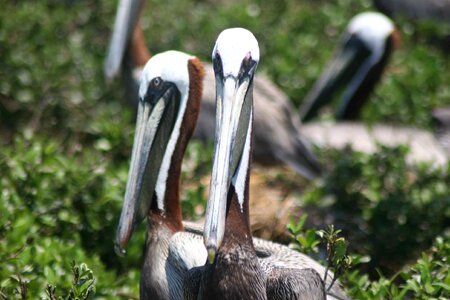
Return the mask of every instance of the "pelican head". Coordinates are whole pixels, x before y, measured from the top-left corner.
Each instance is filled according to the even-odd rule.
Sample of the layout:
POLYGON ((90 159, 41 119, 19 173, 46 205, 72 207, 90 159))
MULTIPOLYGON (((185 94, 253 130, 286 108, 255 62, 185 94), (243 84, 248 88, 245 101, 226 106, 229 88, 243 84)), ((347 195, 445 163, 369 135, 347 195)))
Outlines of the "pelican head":
POLYGON ((301 116, 303 121, 306 121, 313 117, 321 106, 332 97, 333 93, 341 87, 345 88, 343 99, 336 115, 339 118, 345 118, 346 111, 352 103, 350 103, 358 90, 363 84, 366 79, 373 80, 381 75, 381 70, 380 68, 378 76, 372 75, 373 78, 368 78, 369 72, 382 62, 390 54, 391 46, 395 46, 396 41, 395 27, 393 23, 389 18, 382 14, 377 12, 366 12, 357 15, 351 19, 342 37, 340 47, 332 61, 326 70, 316 82, 312 90, 307 96, 301 109, 301 116))
MULTIPOLYGON (((184 132, 191 130, 184 127, 184 115, 194 89, 190 81, 193 71, 192 64, 201 64, 196 58, 177 51, 169 51, 154 56, 149 60, 144 68, 140 82, 138 111, 134 141, 131 160, 123 206, 117 231, 115 244, 117 253, 123 255, 127 244, 132 234, 135 225, 148 215, 151 208, 164 216, 168 205, 165 200, 166 186, 172 159, 182 130, 184 132)), ((195 124, 198 112, 189 114, 189 118, 194 118, 192 128, 195 124)), ((197 97, 200 102, 201 92, 201 84, 200 93, 197 97)), ((201 68, 200 83, 203 70, 201 68)))
MULTIPOLYGON (((238 170, 243 161, 248 160, 249 152, 248 148, 243 156, 245 144, 250 144, 250 136, 252 117, 252 104, 253 100, 252 91, 253 77, 259 61, 259 48, 257 40, 250 31, 240 28, 231 28, 223 31, 218 37, 212 53, 212 57, 216 81, 216 123, 214 156, 210 190, 207 206, 204 234, 204 242, 208 252, 208 258, 211 263, 214 259, 215 255, 221 244, 224 234, 228 192, 231 184, 235 185, 235 191, 239 194, 239 189, 243 189, 242 182, 246 178, 241 178, 239 183, 234 180, 239 174, 238 170)), ((239 199, 242 209, 243 201, 242 192, 239 199)), ((248 169, 248 165, 241 167, 248 169)))
POLYGON ((351 46, 351 41, 352 37, 356 37, 368 50, 370 53, 370 60, 376 62, 380 60, 383 53, 385 52, 386 44, 389 38, 395 32, 395 27, 393 23, 389 18, 382 14, 377 12, 366 12, 357 15, 353 18, 352 18, 347 27, 346 33, 346 37, 344 40, 344 48, 351 46))

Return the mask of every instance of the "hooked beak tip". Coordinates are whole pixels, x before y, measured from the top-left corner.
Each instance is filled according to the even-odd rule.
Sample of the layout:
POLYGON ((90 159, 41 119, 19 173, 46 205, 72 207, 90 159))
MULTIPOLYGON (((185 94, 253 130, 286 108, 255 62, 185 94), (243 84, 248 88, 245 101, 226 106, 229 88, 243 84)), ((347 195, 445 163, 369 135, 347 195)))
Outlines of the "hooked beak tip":
POLYGON ((212 246, 211 246, 207 248, 208 256, 208 262, 211 264, 213 264, 215 259, 216 253, 216 248, 212 246))
POLYGON ((125 256, 126 252, 126 250, 122 247, 121 246, 121 245, 116 242, 114 245, 114 250, 116 254, 117 255, 121 257, 125 256))

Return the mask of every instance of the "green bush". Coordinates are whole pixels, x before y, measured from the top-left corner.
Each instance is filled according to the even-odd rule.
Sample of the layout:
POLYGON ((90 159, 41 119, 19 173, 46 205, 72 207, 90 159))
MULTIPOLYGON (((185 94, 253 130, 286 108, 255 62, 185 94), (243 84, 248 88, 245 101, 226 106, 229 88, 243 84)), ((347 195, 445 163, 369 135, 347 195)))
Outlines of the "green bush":
POLYGON ((380 146, 379 150, 373 155, 355 152, 345 152, 329 151, 327 158, 333 165, 329 177, 319 186, 304 196, 304 202, 313 204, 328 203, 327 212, 332 215, 334 224, 343 231, 350 243, 350 251, 365 255, 370 255, 371 259, 364 269, 375 276, 378 268, 389 275, 401 268, 404 263, 415 257, 423 250, 428 248, 435 237, 443 232, 449 226, 450 214, 450 170, 435 169, 426 164, 412 166, 407 164, 405 157, 408 150, 404 147, 390 148, 380 146))
MULTIPOLYGON (((126 165, 120 168, 108 166, 108 162, 99 157, 99 153, 88 151, 68 157, 61 152, 61 148, 55 143, 33 137, 32 141, 17 137, 12 147, 0 150, 0 167, 3 171, 0 186, 2 192, 0 232, 1 290, 4 295, 14 295, 22 284, 26 287, 27 293, 31 298, 44 297, 46 284, 52 284, 59 290, 67 290, 70 285, 71 266, 73 261, 87 263, 97 276, 97 295, 113 295, 114 283, 121 283, 126 287, 128 278, 136 279, 137 275, 131 271, 129 275, 116 276, 115 272, 123 272, 129 269, 114 255, 112 241, 119 214, 126 177, 126 165)), ((142 244, 131 247, 129 256, 135 257, 134 266, 138 265, 142 244)), ((128 288, 135 291, 137 280, 128 288)), ((143 236, 142 232, 136 236, 143 236)))
MULTIPOLYGON (((123 299, 137 298, 145 224, 139 227, 129 245, 126 258, 118 258, 113 252, 113 241, 126 181, 133 133, 134 112, 124 104, 123 93, 119 80, 106 85, 101 74, 117 1, 4 1, 0 10, 0 168, 0 299, 72 298, 123 299)), ((343 277, 355 298, 391 298, 414 295, 418 298, 448 298, 448 240, 443 233, 449 226, 449 171, 432 170, 426 166, 409 166, 404 163, 404 149, 383 149, 373 156, 357 153, 320 152, 323 159, 333 165, 331 175, 323 186, 313 187, 303 199, 322 214, 334 217, 333 221, 350 242, 350 250, 370 258, 370 262, 343 277), (374 278, 379 267, 386 277, 399 270, 399 275, 370 282, 366 271, 374 278), (426 252, 437 235, 443 236, 426 252), (403 266, 421 257, 414 266, 403 266)), ((149 1, 143 15, 142 23, 152 52, 176 49, 196 54, 205 61, 210 61, 210 53, 217 34, 226 27, 243 26, 253 31, 259 40, 263 57, 258 72, 268 74, 298 106, 332 55, 341 32, 354 14, 373 8, 369 0, 340 0, 335 2, 311 0, 297 1, 221 1, 220 8, 214 1, 149 1)), ((384 76, 364 111, 363 119, 372 122, 389 121, 426 128, 431 128, 430 109, 450 103, 450 62, 445 52, 434 42, 450 34, 449 26, 441 24, 416 24, 401 19, 398 24, 403 37, 402 46, 394 55, 384 76)), ((188 159, 184 164, 183 183, 190 187, 181 197, 184 217, 197 219, 203 212, 205 186, 196 179, 209 172, 212 148, 193 143, 188 150, 188 159)), ((296 235, 304 250, 316 248, 313 229, 306 236, 296 235)))
POLYGON ((378 280, 370 281, 367 275, 362 274, 358 271, 352 271, 345 274, 341 280, 348 288, 348 295, 355 299, 391 299, 395 300, 408 299, 435 299, 444 300, 450 297, 450 274, 449 269, 450 247, 450 239, 448 235, 444 237, 437 237, 431 249, 421 254, 421 258, 417 260, 414 264, 404 267, 402 271, 389 278, 382 276, 378 280))

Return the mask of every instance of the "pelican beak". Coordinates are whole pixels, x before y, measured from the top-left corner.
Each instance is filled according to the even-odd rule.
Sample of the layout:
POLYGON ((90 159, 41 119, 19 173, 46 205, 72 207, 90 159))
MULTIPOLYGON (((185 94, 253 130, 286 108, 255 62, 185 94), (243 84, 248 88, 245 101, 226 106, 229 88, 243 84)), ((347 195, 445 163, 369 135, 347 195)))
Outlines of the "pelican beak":
MULTIPOLYGON (((344 44, 337 53, 332 61, 316 82, 313 88, 305 98, 304 103, 300 109, 300 115, 303 122, 308 121, 315 116, 320 108, 327 102, 331 101, 332 98, 335 91, 349 83, 353 77, 359 73, 366 65, 363 63, 370 57, 371 53, 370 49, 355 35, 349 35, 344 44)), ((357 86, 352 87, 357 89, 357 86)))
POLYGON ((118 255, 125 255, 125 249, 132 234, 134 227, 147 215, 154 196, 154 192, 163 157, 175 123, 179 111, 180 97, 180 93, 175 84, 169 82, 165 82, 157 89, 149 89, 143 99, 139 101, 137 120, 133 147, 131 161, 123 206, 117 231, 115 243, 115 250, 118 255))
POLYGON ((212 263, 224 237, 227 206, 228 193, 232 179, 238 167, 242 154, 252 115, 252 88, 253 76, 258 62, 252 60, 248 55, 244 60, 241 67, 241 71, 238 76, 228 75, 224 77, 220 65, 221 63, 220 58, 215 58, 214 65, 216 76, 216 123, 214 156, 212 173, 210 185, 210 191, 206 211, 204 233, 204 241, 208 254, 208 261, 212 263))
POLYGON ((104 72, 105 76, 109 81, 119 73, 121 66, 123 57, 132 35, 134 28, 139 17, 139 12, 142 7, 142 0, 120 0, 118 6, 113 30, 104 67, 104 72))

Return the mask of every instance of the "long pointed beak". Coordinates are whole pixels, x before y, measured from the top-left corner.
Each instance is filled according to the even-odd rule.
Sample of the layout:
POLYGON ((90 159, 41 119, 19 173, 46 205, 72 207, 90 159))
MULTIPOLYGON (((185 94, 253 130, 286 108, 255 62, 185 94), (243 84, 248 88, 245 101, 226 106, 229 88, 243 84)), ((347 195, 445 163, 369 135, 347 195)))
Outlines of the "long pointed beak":
POLYGON ((167 144, 174 124, 177 117, 179 105, 175 98, 179 94, 175 88, 169 87, 162 95, 150 101, 140 101, 138 109, 138 113, 131 161, 125 195, 119 223, 116 234, 115 249, 117 254, 121 255, 125 254, 125 249, 132 234, 134 228, 148 213, 152 200, 159 171, 167 144))
POLYGON ((337 53, 332 61, 316 82, 311 90, 305 98, 304 102, 300 109, 300 114, 302 121, 306 122, 313 118, 321 107, 332 99, 334 93, 342 87, 349 83, 353 77, 359 70, 363 62, 371 55, 369 50, 357 37, 351 36, 347 40, 342 49, 337 53))
POLYGON ((233 175, 235 174, 243 149, 246 135, 250 121, 252 99, 248 98, 249 87, 251 90, 251 76, 245 76, 240 80, 230 76, 223 78, 216 79, 216 93, 217 97, 215 146, 210 191, 207 205, 206 216, 204 231, 204 242, 208 252, 208 259, 211 263, 214 261, 215 255, 222 242, 225 230, 225 222, 227 201, 227 197, 233 175))
POLYGON ((133 30, 138 20, 140 8, 142 7, 142 0, 120 0, 117 11, 113 30, 104 67, 104 72, 105 76, 109 81, 119 73, 121 66, 123 57, 132 35, 133 30))

